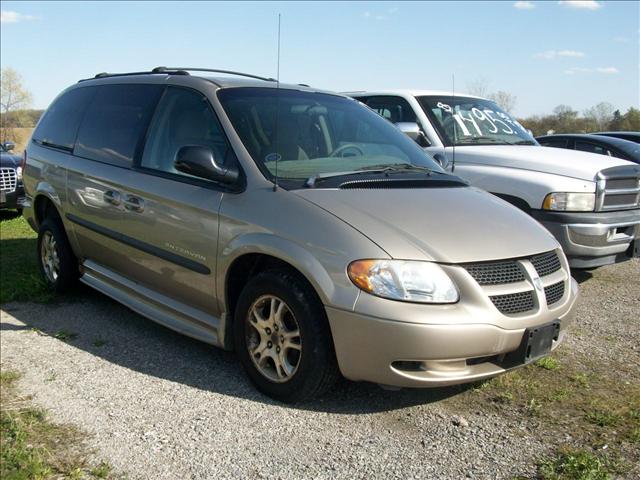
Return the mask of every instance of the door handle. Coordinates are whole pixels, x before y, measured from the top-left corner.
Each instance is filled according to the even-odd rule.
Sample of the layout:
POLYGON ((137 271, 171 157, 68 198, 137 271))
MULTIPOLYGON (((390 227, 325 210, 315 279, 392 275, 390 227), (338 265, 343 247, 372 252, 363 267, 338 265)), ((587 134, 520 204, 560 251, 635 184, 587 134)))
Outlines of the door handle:
POLYGON ((108 190, 103 193, 103 198, 106 203, 116 206, 119 206, 121 203, 121 195, 119 192, 112 190, 108 190))
POLYGON ((126 210, 141 213, 144 209, 144 203, 143 199, 135 196, 127 195, 124 201, 124 206, 126 210))

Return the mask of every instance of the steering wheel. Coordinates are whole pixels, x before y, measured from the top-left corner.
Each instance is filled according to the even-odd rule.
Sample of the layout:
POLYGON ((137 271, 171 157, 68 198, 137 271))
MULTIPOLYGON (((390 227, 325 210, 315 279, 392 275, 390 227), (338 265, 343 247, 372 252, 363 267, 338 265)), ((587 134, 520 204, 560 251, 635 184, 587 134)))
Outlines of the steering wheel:
POLYGON ((359 156, 363 156, 364 152, 362 148, 357 145, 353 144, 346 144, 339 147, 332 152, 329 156, 332 157, 340 157, 344 158, 344 152, 350 150, 355 150, 359 156))

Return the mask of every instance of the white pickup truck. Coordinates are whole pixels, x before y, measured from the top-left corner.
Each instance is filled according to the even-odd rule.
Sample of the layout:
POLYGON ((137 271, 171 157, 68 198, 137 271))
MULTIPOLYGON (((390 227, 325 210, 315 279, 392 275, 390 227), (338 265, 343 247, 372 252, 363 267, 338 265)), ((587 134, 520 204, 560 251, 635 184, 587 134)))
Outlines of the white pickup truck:
POLYGON ((393 123, 422 146, 444 167, 478 187, 488 191, 529 213, 546 227, 561 243, 572 268, 592 268, 622 261, 640 254, 640 166, 621 159, 588 153, 540 146, 527 130, 492 101, 478 97, 431 91, 386 90, 371 92, 349 92, 348 95, 362 102, 393 123))

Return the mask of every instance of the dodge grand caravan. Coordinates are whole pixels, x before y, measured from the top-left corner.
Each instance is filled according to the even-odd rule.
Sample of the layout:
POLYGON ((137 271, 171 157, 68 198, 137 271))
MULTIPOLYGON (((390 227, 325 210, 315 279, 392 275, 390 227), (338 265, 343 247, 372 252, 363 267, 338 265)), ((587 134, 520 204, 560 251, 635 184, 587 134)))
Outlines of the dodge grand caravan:
POLYGON ((562 246, 571 266, 577 268, 591 268, 623 261, 640 254, 640 166, 622 159, 582 152, 542 147, 516 120, 490 100, 471 96, 429 91, 390 90, 371 92, 354 92, 350 94, 401 128, 441 162, 444 167, 476 186, 492 193, 530 214, 554 234, 562 246))
POLYGON ((299 401, 324 392, 340 373, 348 379, 401 387, 439 386, 485 379, 544 356, 560 344, 572 319, 578 291, 561 248, 553 236, 523 212, 449 174, 390 123, 348 97, 297 85, 282 85, 270 79, 223 71, 159 67, 148 73, 99 75, 68 88, 53 102, 33 132, 25 158, 25 217, 38 234, 38 256, 43 276, 54 291, 62 292, 78 279, 169 328, 216 346, 235 350, 249 377, 262 392, 284 401, 299 401))

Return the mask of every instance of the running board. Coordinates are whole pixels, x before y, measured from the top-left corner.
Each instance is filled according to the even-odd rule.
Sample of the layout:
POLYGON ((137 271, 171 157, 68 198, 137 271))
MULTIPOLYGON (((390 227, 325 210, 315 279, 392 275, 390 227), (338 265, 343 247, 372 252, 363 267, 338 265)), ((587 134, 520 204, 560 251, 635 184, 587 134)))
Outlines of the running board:
POLYGON ((128 307, 135 312, 179 333, 219 347, 223 347, 221 339, 225 337, 220 331, 220 319, 189 306, 176 301, 149 289, 89 260, 84 260, 83 265, 84 274, 79 278, 82 282, 128 307))

